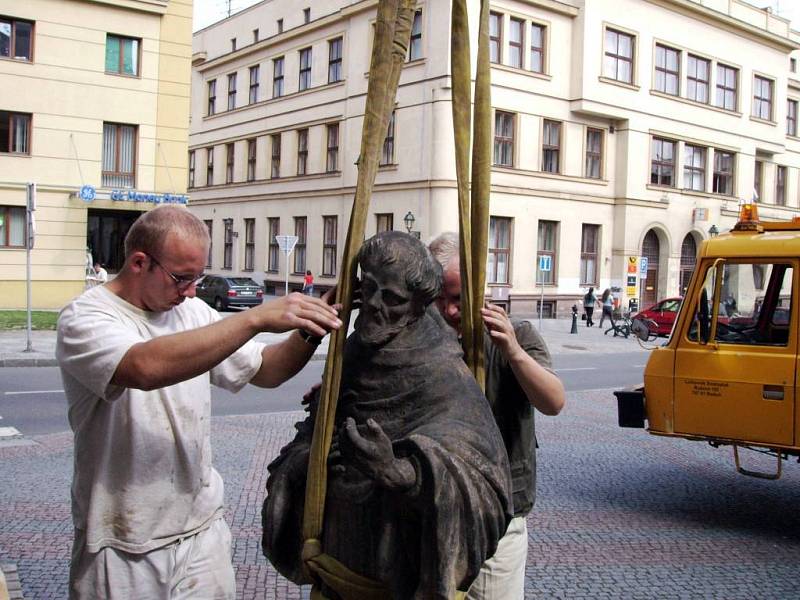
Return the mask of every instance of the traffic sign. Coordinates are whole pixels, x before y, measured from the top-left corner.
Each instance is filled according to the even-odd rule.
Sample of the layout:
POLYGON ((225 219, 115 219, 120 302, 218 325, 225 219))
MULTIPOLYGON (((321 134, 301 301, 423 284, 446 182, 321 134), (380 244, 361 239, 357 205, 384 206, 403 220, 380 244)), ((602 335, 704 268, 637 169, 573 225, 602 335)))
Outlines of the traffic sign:
POLYGON ((639 277, 644 280, 647 276, 648 264, 648 257, 641 257, 639 263, 639 277))
POLYGON ((291 253, 294 247, 298 240, 298 236, 290 235, 276 235, 275 238, 277 243, 282 251, 287 255, 291 253))
POLYGON ((552 257, 548 255, 540 255, 539 258, 539 270, 543 272, 548 272, 552 270, 552 257))

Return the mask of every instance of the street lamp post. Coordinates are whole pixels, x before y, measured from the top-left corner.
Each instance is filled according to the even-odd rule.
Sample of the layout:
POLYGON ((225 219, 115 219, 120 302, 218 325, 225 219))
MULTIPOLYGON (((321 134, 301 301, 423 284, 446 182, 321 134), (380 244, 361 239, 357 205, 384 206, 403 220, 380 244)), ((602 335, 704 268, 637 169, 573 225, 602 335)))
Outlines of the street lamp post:
POLYGON ((407 229, 407 233, 411 234, 415 221, 415 217, 411 211, 408 211, 403 220, 407 229))

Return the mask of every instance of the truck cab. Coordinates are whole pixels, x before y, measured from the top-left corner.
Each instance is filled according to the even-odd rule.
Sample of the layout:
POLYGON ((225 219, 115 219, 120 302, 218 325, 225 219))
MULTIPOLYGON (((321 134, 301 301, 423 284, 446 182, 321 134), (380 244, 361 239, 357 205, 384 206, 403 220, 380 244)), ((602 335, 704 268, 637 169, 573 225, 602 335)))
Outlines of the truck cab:
POLYGON ((758 223, 755 205, 744 204, 738 225, 731 232, 705 241, 700 247, 695 272, 668 342, 652 352, 644 372, 644 385, 636 389, 617 392, 620 426, 645 427, 652 434, 707 441, 715 445, 733 445, 737 469, 745 474, 771 478, 779 478, 782 458, 800 452, 800 411, 797 406, 798 368, 798 276, 800 270, 800 222, 758 223), (777 457, 776 473, 758 473, 746 470, 740 464, 738 450, 742 447, 765 449, 777 457))

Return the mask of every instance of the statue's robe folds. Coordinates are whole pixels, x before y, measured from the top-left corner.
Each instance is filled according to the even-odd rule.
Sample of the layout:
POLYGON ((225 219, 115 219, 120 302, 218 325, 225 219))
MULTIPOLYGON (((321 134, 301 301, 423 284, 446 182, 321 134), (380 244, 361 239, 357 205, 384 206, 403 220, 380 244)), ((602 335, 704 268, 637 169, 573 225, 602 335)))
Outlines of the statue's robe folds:
MULTIPOLYGON (((418 476, 412 489, 397 493, 380 488, 340 457, 331 460, 346 467, 344 473, 329 470, 322 550, 359 575, 384 583, 394 599, 453 599, 456 589, 466 590, 487 558, 491 557, 512 516, 509 466, 502 440, 485 397, 465 365, 454 334, 432 310, 381 348, 364 346, 352 335, 346 343, 335 439, 346 417, 353 417, 359 426, 372 417, 392 440, 395 456, 410 459, 418 476)), ((263 550, 280 574, 297 583, 309 583, 301 568, 302 524, 306 476, 314 413, 297 426, 298 434, 271 464, 263 513, 263 550)), ((339 456, 334 443, 331 456, 339 456)))

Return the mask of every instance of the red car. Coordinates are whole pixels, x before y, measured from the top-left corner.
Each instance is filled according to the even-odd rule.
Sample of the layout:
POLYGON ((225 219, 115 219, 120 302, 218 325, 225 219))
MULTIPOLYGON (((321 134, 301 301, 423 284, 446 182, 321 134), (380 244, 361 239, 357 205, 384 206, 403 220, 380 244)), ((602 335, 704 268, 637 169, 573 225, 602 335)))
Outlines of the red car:
POLYGON ((669 336, 672 330, 675 320, 683 299, 682 297, 673 297, 660 300, 655 304, 648 307, 638 312, 631 318, 634 320, 639 319, 649 321, 648 325, 651 332, 659 336, 669 336))

